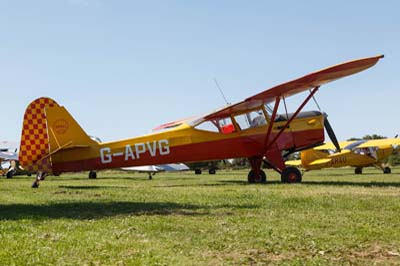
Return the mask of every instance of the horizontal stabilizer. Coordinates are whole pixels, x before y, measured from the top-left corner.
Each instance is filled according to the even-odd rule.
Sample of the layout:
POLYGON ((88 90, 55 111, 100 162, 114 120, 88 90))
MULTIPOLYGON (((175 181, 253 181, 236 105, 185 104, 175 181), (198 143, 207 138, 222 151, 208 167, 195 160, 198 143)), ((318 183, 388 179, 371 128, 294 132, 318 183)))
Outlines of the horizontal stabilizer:
POLYGON ((308 164, 311 166, 315 166, 317 165, 329 163, 332 159, 325 158, 323 159, 319 159, 314 161, 308 164))

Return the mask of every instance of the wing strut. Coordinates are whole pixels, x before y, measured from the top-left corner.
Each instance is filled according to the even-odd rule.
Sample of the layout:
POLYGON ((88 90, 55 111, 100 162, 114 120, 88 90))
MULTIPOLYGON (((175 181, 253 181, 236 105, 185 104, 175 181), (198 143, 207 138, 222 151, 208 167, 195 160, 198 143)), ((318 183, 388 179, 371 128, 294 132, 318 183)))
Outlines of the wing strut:
POLYGON ((270 136, 272 129, 272 127, 274 123, 276 116, 280 101, 280 96, 278 96, 277 98, 276 96, 274 108, 272 112, 268 127, 266 136, 264 141, 265 145, 263 146, 267 146, 268 142, 268 140, 270 136))
MULTIPOLYGON (((268 141, 271 131, 272 125, 276 116, 277 108, 277 106, 274 106, 274 111, 272 114, 271 119, 266 137, 265 142, 266 143, 264 153, 271 147, 283 132, 289 125, 297 116, 298 114, 304 107, 314 95, 318 90, 320 86, 316 86, 310 93, 310 94, 303 102, 298 108, 294 114, 290 117, 286 123, 280 130, 273 140, 269 142, 268 141)), ((280 97, 277 97, 276 102, 279 106, 279 103, 280 97)))

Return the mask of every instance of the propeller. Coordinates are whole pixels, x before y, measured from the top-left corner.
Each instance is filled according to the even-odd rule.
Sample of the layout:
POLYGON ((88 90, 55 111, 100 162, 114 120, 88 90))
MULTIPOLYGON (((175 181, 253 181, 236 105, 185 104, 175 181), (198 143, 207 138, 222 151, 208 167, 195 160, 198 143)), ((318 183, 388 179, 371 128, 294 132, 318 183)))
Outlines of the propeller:
POLYGON ((324 116, 324 123, 325 129, 328 135, 335 147, 338 152, 341 152, 341 149, 339 143, 332 127, 327 117, 329 116, 324 112, 323 114, 324 116))
MULTIPOLYGON (((323 112, 324 119, 324 123, 325 129, 330 139, 334 145, 337 151, 337 152, 341 152, 341 149, 339 143, 332 127, 327 117, 328 117, 327 113, 323 112)), ((322 112, 320 107, 315 97, 313 95, 312 97, 319 111, 322 112)))

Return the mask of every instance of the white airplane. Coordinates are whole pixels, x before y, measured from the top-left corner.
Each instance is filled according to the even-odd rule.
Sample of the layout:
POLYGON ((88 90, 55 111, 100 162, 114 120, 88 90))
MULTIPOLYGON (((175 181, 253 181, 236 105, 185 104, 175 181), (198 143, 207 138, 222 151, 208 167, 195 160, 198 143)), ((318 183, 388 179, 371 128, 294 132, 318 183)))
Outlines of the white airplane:
POLYGON ((18 144, 15 142, 5 141, 1 141, 0 144, 0 172, 2 175, 6 175, 7 178, 12 178, 19 170, 23 171, 23 169, 19 169, 17 148, 18 144))
POLYGON ((173 172, 190 170, 188 166, 182 163, 173 163, 171 164, 153 165, 143 166, 129 167, 125 167, 121 168, 121 170, 126 171, 132 171, 142 173, 148 173, 149 175, 149 179, 152 179, 152 176, 159 172, 173 172))

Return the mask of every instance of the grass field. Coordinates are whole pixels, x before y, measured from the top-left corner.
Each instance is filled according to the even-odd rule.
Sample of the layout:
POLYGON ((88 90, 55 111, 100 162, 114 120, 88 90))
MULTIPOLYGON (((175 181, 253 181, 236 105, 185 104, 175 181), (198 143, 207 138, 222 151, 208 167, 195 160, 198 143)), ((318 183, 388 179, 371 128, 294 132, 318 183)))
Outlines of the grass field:
POLYGON ((99 172, 97 181, 87 179, 87 174, 66 174, 59 177, 48 177, 38 189, 31 189, 32 177, 15 177, 11 180, 0 179, 0 265, 267 265, 400 265, 400 169, 393 169, 392 175, 383 175, 379 170, 365 168, 363 176, 352 175, 354 169, 325 170, 306 173, 301 184, 293 185, 281 184, 277 174, 267 170, 268 184, 249 186, 245 180, 248 171, 219 171, 216 175, 185 173, 158 173, 153 180, 147 180, 146 174, 110 172, 99 172))

